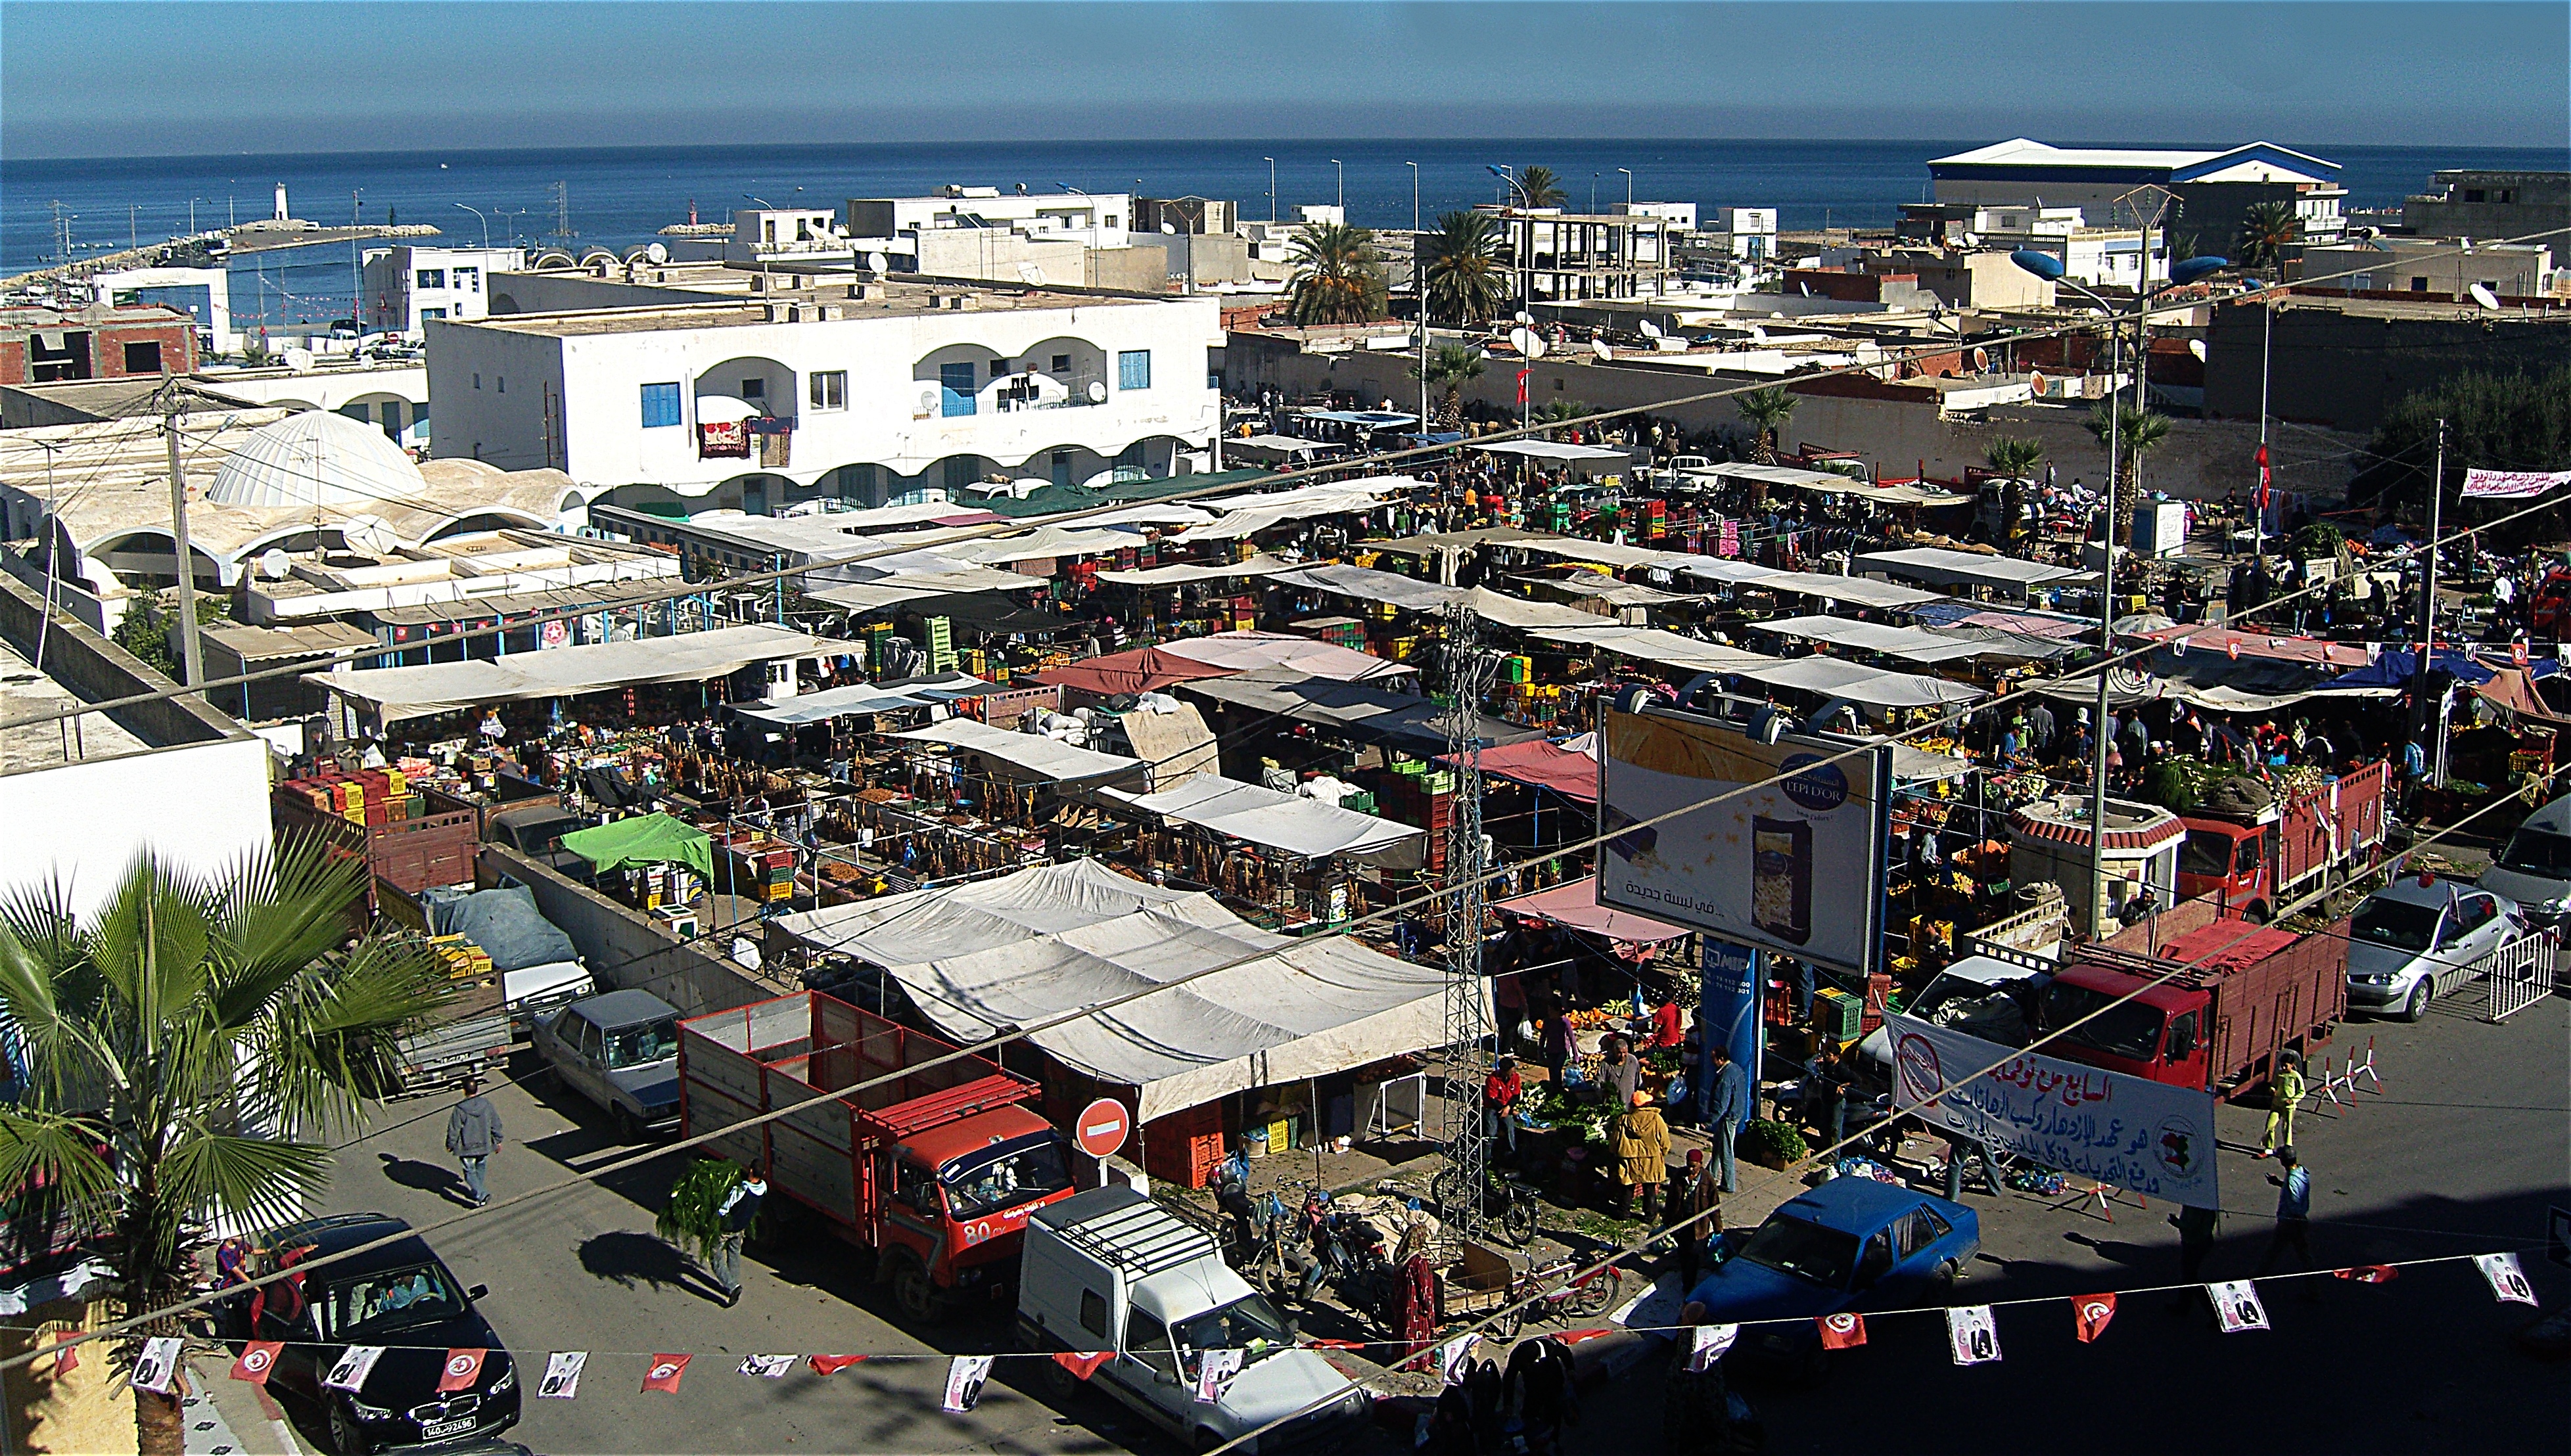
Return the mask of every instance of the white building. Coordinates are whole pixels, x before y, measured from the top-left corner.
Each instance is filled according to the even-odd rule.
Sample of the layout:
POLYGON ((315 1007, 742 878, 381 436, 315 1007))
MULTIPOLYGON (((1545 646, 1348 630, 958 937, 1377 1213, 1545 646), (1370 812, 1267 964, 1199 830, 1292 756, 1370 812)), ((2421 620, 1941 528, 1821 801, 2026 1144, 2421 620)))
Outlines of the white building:
POLYGON ((869 505, 999 477, 1083 484, 1113 472, 1157 476, 1207 469, 1220 411, 1209 352, 1223 343, 1217 300, 857 281, 792 289, 799 301, 760 298, 508 315, 429 326, 429 378, 440 416, 433 451, 518 469, 550 467, 566 472, 590 500, 611 491, 617 504, 770 513, 816 498, 869 505))
MULTIPOLYGON (((1706 240, 1718 254, 1752 262, 1763 262, 1777 255, 1779 224, 1777 209, 1727 207, 1714 210, 1712 225, 1706 232, 1706 240)), ((1693 221, 1681 226, 1693 228, 1693 221)))
POLYGON ((160 304, 193 316, 202 341, 213 351, 230 352, 241 347, 240 335, 234 330, 229 292, 229 271, 224 267, 157 266, 115 269, 88 276, 98 302, 120 306, 160 304))
POLYGON ((288 348, 281 359, 254 366, 213 365, 200 371, 198 378, 214 391, 257 404, 293 410, 315 409, 333 412, 378 427, 387 438, 408 449, 425 449, 431 437, 425 359, 362 359, 339 356, 316 357, 288 348))
MULTIPOLYGON (((2079 206, 2005 207, 1976 208, 1963 235, 1971 247, 2001 251, 2029 250, 2047 253, 2063 261, 2066 279, 2091 286, 2134 290, 2142 279, 2143 236, 2140 229, 2090 226, 2079 206)), ((2151 234, 2151 276, 2156 282, 2168 278, 2169 239, 2164 231, 2151 234)))
POLYGON ((366 297, 364 331, 418 335, 427 320, 480 318, 490 312, 488 278, 495 273, 516 271, 525 265, 525 251, 512 247, 473 248, 402 245, 364 251, 361 265, 366 297))
MULTIPOLYGON (((1681 231, 1694 232, 1698 227, 1699 213, 1698 204, 1691 202, 1628 202, 1609 205, 1607 212, 1614 215, 1655 218, 1669 223, 1681 231)), ((1774 233, 1773 214, 1768 232, 1774 233)), ((1718 210, 1719 214, 1741 210, 1718 210)))
POLYGON ((2476 243, 2462 251, 2452 240, 2384 237, 2334 247, 2308 247, 2303 258, 2303 276, 2331 279, 2321 287, 2417 293, 2461 301, 2476 283, 2503 297, 2539 297, 2555 291, 2558 275, 2550 248, 2524 243, 2476 243))

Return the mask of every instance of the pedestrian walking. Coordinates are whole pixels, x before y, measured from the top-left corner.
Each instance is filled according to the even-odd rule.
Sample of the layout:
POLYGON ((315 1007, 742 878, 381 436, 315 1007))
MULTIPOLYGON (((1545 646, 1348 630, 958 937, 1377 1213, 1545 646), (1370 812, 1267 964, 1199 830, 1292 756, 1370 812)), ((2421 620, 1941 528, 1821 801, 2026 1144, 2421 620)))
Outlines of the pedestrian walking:
POLYGON ((2280 1149, 2293 1144, 2296 1111, 2305 1095, 2306 1086, 2299 1054, 2291 1050, 2280 1052, 2278 1069, 2271 1085, 2271 1109, 2266 1125, 2260 1157, 2264 1159, 2277 1156, 2280 1149))
POLYGON ((2000 1192, 1997 1180, 1993 1173, 1987 1148, 1981 1141, 1950 1133, 1946 1137, 1948 1148, 1944 1178, 1944 1196, 1950 1202, 1960 1202, 1965 1176, 1966 1160, 1970 1159, 1978 1163, 1980 1180, 1996 1198, 2000 1192))
POLYGON ((1684 1171, 1673 1181, 1666 1202, 1666 1222, 1676 1230, 1675 1254, 1681 1277, 1680 1287, 1683 1298, 1692 1292, 1700 1276, 1707 1242, 1722 1231, 1721 1192, 1701 1149, 1689 1150, 1684 1171))
POLYGON ((487 1204, 486 1163, 503 1142, 502 1121, 494 1105, 482 1095, 480 1078, 467 1077, 463 1085, 464 1097, 451 1112, 446 1132, 446 1150, 459 1160, 468 1203, 478 1208, 487 1204))
POLYGON ((1807 1066, 1803 1104, 1809 1115, 1809 1120, 1824 1149, 1833 1148, 1845 1138, 1846 1094, 1854 1079, 1842 1060, 1837 1043, 1823 1038, 1807 1066))
MULTIPOLYGON (((2278 1148, 2275 1159, 2281 1164, 2282 1175, 2271 1175, 2267 1181, 2280 1189, 2274 1234, 2257 1270, 2257 1276, 2267 1276, 2281 1256, 2291 1248, 2295 1256, 2296 1271, 2308 1273, 2312 1266, 2309 1234, 2310 1177, 2291 1144, 2278 1148)), ((2317 1292, 2317 1285, 2308 1288, 2308 1293, 2317 1292)))
POLYGON ((756 1170, 748 1172, 730 1191, 716 1211, 720 1228, 714 1249, 711 1272, 723 1292, 722 1302, 727 1308, 738 1304, 742 1290, 741 1255, 749 1231, 769 1191, 769 1184, 756 1170))
POLYGON ((1745 1070, 1732 1059, 1728 1046, 1718 1045, 1713 1050, 1714 1076, 1710 1090, 1710 1131, 1714 1136, 1717 1168, 1721 1192, 1728 1195, 1738 1193, 1735 1142, 1740 1127, 1748 1120, 1751 1110, 1749 1081, 1745 1070))
POLYGON ((1617 1212, 1621 1215, 1633 1211, 1639 1201, 1641 1216, 1648 1221, 1657 1217, 1661 1189, 1667 1178, 1666 1161, 1672 1144, 1666 1123, 1647 1092, 1637 1091, 1608 1132, 1609 1153, 1616 1161, 1615 1179, 1619 1187, 1617 1212))

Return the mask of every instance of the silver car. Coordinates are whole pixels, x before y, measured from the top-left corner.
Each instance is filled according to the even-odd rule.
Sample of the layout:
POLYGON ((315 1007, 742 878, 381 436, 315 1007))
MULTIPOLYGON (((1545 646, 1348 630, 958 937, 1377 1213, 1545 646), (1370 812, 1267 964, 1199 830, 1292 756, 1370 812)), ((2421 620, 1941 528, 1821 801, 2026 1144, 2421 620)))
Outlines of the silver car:
POLYGON ((555 1069, 566 1085, 610 1113, 626 1141, 641 1142, 648 1133, 677 1125, 681 1113, 677 1057, 677 1009, 650 992, 627 988, 574 1002, 538 1024, 534 1040, 539 1055, 555 1069))
POLYGON ((2524 918, 2511 900, 2463 881, 2407 875, 2386 885, 2362 902, 2351 919, 2347 965, 2349 1009, 2394 1014, 2406 1021, 2418 1021, 2433 998, 2467 978, 2474 967, 2525 929, 2524 918))

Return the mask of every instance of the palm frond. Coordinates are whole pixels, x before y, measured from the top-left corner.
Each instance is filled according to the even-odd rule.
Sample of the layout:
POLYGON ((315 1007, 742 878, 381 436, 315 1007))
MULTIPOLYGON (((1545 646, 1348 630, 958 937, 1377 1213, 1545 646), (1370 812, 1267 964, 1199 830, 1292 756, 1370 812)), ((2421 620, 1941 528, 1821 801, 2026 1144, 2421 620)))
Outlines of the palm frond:
POLYGON ((363 940, 347 954, 280 985, 248 1027, 243 1041, 261 1066, 261 1075, 243 1091, 241 1114, 252 1127, 278 1129, 341 1127, 357 1118, 360 1098, 386 1095, 399 1083, 395 1039, 401 1027, 432 1014, 457 993, 446 967, 415 937, 363 940))
POLYGON ((167 1207, 196 1221, 227 1213, 258 1228, 274 1227, 301 1215, 308 1204, 328 1187, 331 1151, 322 1145, 193 1130, 176 1139, 160 1162, 158 1188, 167 1207))
POLYGON ((45 1111, 21 1108, 0 1110, 0 1189, 54 1199, 64 1208, 88 1207, 112 1201, 120 1187, 114 1169, 100 1152, 97 1131, 79 1119, 45 1111))
POLYGON ((219 1016, 224 1025, 236 1025, 263 999, 263 990, 323 956, 346 937, 345 914, 364 888, 364 862, 332 852, 315 836, 298 834, 288 838, 277 855, 253 855, 227 876, 224 912, 218 923, 223 965, 217 995, 219 1016))

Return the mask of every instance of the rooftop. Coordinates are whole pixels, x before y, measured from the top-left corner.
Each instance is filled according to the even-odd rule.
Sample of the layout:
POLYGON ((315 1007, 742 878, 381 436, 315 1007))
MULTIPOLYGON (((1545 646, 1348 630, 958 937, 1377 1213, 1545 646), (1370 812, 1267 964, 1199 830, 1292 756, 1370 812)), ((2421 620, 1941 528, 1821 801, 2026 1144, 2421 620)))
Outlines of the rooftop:
MULTIPOLYGON (((0 729, 0 776, 91 758, 137 752, 150 745, 103 715, 89 715, 0 729)), ((50 676, 37 673, 27 656, 0 638, 0 716, 11 720, 77 706, 85 702, 50 676)))
POLYGON ((2222 150, 2106 149, 2059 148, 2026 138, 2016 138, 1930 161, 1929 168, 1971 168, 2064 170, 2087 169, 2162 171, 2177 174, 2201 173, 2240 163, 2267 160, 2282 166, 2312 168, 2316 181, 2337 172, 2340 165, 2264 141, 2222 150))
POLYGON ((984 283, 866 280, 855 274, 771 274, 765 292, 753 293, 762 273, 719 265, 672 265, 637 285, 688 288, 715 294, 740 294, 743 301, 711 296, 707 301, 508 315, 447 322, 444 326, 562 337, 915 317, 950 311, 1009 312, 1134 305, 1164 301, 1160 297, 1044 287, 1008 287, 984 283), (789 278, 810 279, 806 287, 775 286, 789 278), (787 308, 802 309, 800 319, 787 316, 787 308))

